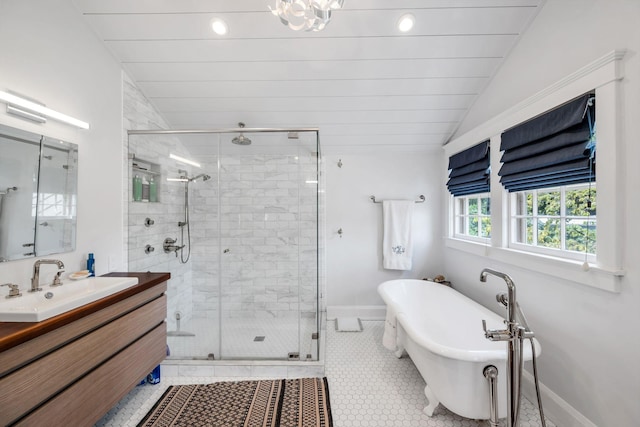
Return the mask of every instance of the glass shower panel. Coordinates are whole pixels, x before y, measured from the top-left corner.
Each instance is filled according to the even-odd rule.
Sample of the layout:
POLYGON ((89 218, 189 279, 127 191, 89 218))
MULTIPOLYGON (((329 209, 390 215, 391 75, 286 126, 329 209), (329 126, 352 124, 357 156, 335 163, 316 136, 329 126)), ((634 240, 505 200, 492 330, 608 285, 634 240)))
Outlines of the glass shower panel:
POLYGON ((298 141, 299 147, 298 163, 299 167, 299 198, 300 202, 299 215, 299 284, 300 360, 318 360, 319 354, 318 342, 319 336, 319 288, 319 224, 320 213, 319 199, 320 157, 316 132, 300 132, 298 141))
POLYGON ((240 138, 240 132, 168 131, 141 131, 129 135, 127 239, 129 271, 169 271, 167 315, 168 343, 171 352, 170 359, 318 360, 319 307, 318 296, 318 217, 318 143, 316 131, 299 132, 273 131, 248 132, 240 138))
POLYGON ((298 139, 290 139, 287 132, 272 133, 245 133, 244 136, 252 141, 251 145, 233 145, 232 140, 237 134, 221 135, 220 152, 220 196, 221 218, 220 224, 221 258, 221 354, 223 359, 296 359, 300 356, 301 312, 302 297, 301 276, 306 273, 301 263, 303 256, 302 218, 311 207, 302 207, 307 177, 304 170, 314 148, 303 147, 298 139))
POLYGON ((167 294, 167 339, 172 359, 208 359, 219 358, 219 287, 218 276, 219 272, 218 209, 218 134, 198 134, 155 133, 151 134, 133 134, 129 136, 128 219, 128 237, 129 271, 171 272, 167 294), (142 191, 142 195, 134 194, 133 188, 136 178, 148 188, 154 182, 156 197, 150 197, 150 188, 142 191))

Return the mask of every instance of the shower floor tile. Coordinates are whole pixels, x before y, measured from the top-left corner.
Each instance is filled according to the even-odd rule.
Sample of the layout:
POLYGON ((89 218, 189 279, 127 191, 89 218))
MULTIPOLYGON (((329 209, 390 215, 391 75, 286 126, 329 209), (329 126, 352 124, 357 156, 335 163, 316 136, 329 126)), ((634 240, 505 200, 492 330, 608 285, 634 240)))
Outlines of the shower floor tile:
POLYGON ((181 332, 190 332, 196 336, 168 336, 167 340, 171 353, 170 359, 208 359, 210 354, 214 355, 216 360, 237 358, 246 359, 272 359, 287 360, 289 352, 299 352, 304 359, 307 354, 313 354, 311 336, 315 329, 315 318, 301 318, 299 324, 297 319, 278 318, 268 319, 245 319, 241 318, 223 319, 222 348, 220 352, 220 336, 217 325, 218 320, 195 318, 181 325, 181 332), (264 337, 257 341, 255 337, 264 337))
MULTIPOLYGON (((327 326, 325 365, 325 373, 329 381, 331 406, 335 427, 487 427, 489 422, 466 419, 453 414, 441 405, 435 411, 432 417, 427 416, 421 411, 427 403, 423 393, 425 383, 409 358, 398 359, 381 345, 384 321, 363 321, 363 332, 336 332, 332 321, 327 326)), ((96 426, 135 427, 170 384, 181 384, 209 383, 216 381, 251 379, 250 377, 173 377, 163 376, 160 384, 137 387, 120 401, 96 426)), ((536 406, 523 398, 520 427, 540 427, 540 423, 536 406)), ((556 427, 553 423, 547 420, 547 427, 556 427)))

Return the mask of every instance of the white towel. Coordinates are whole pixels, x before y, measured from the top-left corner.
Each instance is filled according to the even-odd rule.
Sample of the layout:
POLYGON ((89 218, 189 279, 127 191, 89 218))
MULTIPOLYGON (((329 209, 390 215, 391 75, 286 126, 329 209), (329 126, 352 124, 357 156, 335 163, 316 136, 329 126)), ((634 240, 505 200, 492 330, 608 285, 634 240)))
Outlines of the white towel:
POLYGON ((390 201, 383 201, 383 266, 386 269, 401 270, 411 270, 412 264, 411 220, 414 201, 392 200, 390 201))

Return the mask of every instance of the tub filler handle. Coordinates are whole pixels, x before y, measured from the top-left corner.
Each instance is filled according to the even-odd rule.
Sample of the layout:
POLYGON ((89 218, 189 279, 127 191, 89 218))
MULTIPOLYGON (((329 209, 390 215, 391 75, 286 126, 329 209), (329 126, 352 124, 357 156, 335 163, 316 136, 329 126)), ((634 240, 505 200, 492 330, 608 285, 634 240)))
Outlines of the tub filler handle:
POLYGON ((513 338, 508 330, 488 330, 486 324, 486 320, 482 319, 482 327, 486 338, 492 341, 510 341, 515 338, 513 338))

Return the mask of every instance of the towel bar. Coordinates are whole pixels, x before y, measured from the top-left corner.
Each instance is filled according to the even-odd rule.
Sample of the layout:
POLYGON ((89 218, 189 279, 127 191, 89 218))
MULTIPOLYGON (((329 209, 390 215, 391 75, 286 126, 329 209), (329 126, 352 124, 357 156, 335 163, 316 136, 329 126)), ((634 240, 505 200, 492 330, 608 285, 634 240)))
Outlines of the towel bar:
MULTIPOLYGON (((418 196, 419 200, 415 201, 415 203, 424 203, 425 201, 425 197, 424 195, 420 195, 418 196)), ((382 201, 377 201, 375 196, 371 194, 370 199, 371 199, 373 203, 382 203, 382 201)))

